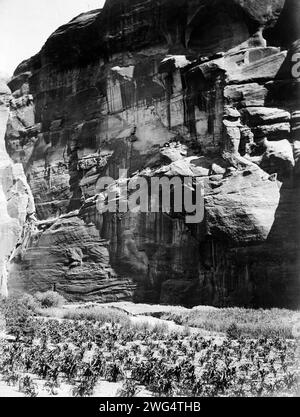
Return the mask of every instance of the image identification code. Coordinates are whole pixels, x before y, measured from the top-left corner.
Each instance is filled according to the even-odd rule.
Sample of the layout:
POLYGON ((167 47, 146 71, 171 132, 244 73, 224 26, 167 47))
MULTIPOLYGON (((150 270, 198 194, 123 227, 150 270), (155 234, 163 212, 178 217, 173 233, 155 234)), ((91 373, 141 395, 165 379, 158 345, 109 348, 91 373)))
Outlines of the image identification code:
POLYGON ((135 411, 146 412, 199 412, 201 409, 200 402, 194 401, 143 401, 142 405, 138 405, 127 403, 115 403, 107 401, 107 402, 101 404, 99 408, 99 412, 120 412, 125 413, 128 415, 135 411))

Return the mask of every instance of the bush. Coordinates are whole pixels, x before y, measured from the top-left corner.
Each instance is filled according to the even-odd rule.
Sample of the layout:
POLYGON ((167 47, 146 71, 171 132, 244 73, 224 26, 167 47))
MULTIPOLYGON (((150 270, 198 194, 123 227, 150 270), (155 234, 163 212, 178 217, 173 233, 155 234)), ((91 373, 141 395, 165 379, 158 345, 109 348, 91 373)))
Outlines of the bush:
POLYGON ((40 304, 42 308, 57 307, 61 307, 66 301, 64 297, 58 293, 53 291, 49 291, 45 292, 38 292, 35 294, 35 298, 40 304))
POLYGON ((127 379, 123 382, 122 386, 117 392, 116 396, 119 397, 135 397, 136 395, 140 390, 140 389, 137 382, 132 380, 133 379, 127 379))
POLYGON ((242 333, 240 329, 239 329, 235 323, 232 323, 228 328, 226 332, 226 336, 230 339, 239 339, 241 337, 241 333, 242 333))
POLYGON ((10 296, 7 298, 2 298, 0 301, 0 313, 4 318, 6 327, 6 331, 10 334, 20 337, 28 334, 31 330, 30 318, 35 314, 35 310, 36 305, 34 301, 33 297, 26 294, 21 297, 15 296, 10 296))
POLYGON ((38 395, 37 386, 33 381, 33 379, 28 375, 26 375, 22 377, 19 382, 19 391, 25 394, 26 397, 35 397, 38 395))
POLYGON ((36 312, 39 307, 39 303, 38 302, 34 297, 33 295, 28 294, 24 294, 19 300, 24 306, 24 307, 28 308, 29 311, 36 312))

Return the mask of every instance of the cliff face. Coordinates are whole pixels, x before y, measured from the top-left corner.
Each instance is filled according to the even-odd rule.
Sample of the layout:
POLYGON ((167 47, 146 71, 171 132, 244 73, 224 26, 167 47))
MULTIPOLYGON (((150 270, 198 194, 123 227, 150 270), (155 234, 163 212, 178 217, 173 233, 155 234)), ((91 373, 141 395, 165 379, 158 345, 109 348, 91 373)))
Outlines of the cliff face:
POLYGON ((7 154, 4 141, 7 122, 9 115, 9 102, 11 98, 11 92, 4 82, 0 79, 0 234, 1 238, 0 245, 0 293, 6 296, 8 292, 7 285, 7 279, 9 271, 9 261, 17 244, 29 238, 30 231, 34 227, 33 222, 33 217, 35 210, 33 197, 25 176, 23 169, 22 164, 14 164, 7 154))
POLYGON ((19 65, 9 85, 13 93, 6 133, 6 147, 13 161, 23 166, 34 197, 38 221, 28 240, 23 241, 11 257, 8 290, 34 291, 55 288, 71 300, 100 300, 133 299, 137 301, 195 304, 271 306, 299 306, 299 162, 300 148, 299 125, 299 83, 292 74, 293 56, 299 49, 297 20, 299 16, 299 2, 292 0, 181 0, 176 2, 169 0, 107 0, 103 9, 82 14, 56 31, 48 40, 38 55, 19 65), (183 217, 158 213, 100 214, 96 206, 98 178, 108 175, 118 180, 120 168, 128 170, 128 176, 147 177, 164 174, 170 176, 192 176, 203 182, 205 189, 205 217, 199 225, 186 224, 183 217))

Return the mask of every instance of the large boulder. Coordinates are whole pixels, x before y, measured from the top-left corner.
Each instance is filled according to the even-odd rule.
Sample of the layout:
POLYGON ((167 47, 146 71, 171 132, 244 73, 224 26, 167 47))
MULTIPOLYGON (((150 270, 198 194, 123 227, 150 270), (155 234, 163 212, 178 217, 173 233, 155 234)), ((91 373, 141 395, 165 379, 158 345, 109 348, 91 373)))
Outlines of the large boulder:
POLYGON ((295 166, 295 162, 292 144, 288 140, 284 140, 273 142, 267 141, 269 140, 264 140, 263 146, 265 146, 265 151, 261 165, 267 172, 272 173, 276 173, 282 175, 292 174, 293 170, 295 166))

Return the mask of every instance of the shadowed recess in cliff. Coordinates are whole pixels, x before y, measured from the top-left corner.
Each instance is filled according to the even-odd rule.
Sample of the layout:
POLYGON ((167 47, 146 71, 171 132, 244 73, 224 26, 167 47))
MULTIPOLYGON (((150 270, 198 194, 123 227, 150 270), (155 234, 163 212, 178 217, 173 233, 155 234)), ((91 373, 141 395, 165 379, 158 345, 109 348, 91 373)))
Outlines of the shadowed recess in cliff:
POLYGON ((79 16, 57 30, 47 41, 40 54, 21 64, 16 71, 15 75, 25 71, 28 64, 36 69, 48 63, 53 63, 62 68, 71 68, 75 65, 83 66, 96 61, 101 57, 108 62, 113 53, 136 51, 150 46, 166 44, 173 54, 188 49, 191 53, 198 54, 211 55, 216 52, 225 51, 248 39, 261 25, 268 31, 270 40, 279 35, 277 42, 287 47, 287 43, 297 39, 298 34, 296 21, 290 30, 288 38, 280 35, 282 31, 281 27, 291 21, 292 12, 298 7, 296 0, 268 0, 263 2, 259 0, 251 1, 231 0, 179 0, 174 5, 174 0, 107 0, 102 10, 91 11, 79 16), (277 31, 273 28, 284 6, 287 11, 282 15, 277 31), (295 5, 285 6, 285 2, 296 1, 295 5))

